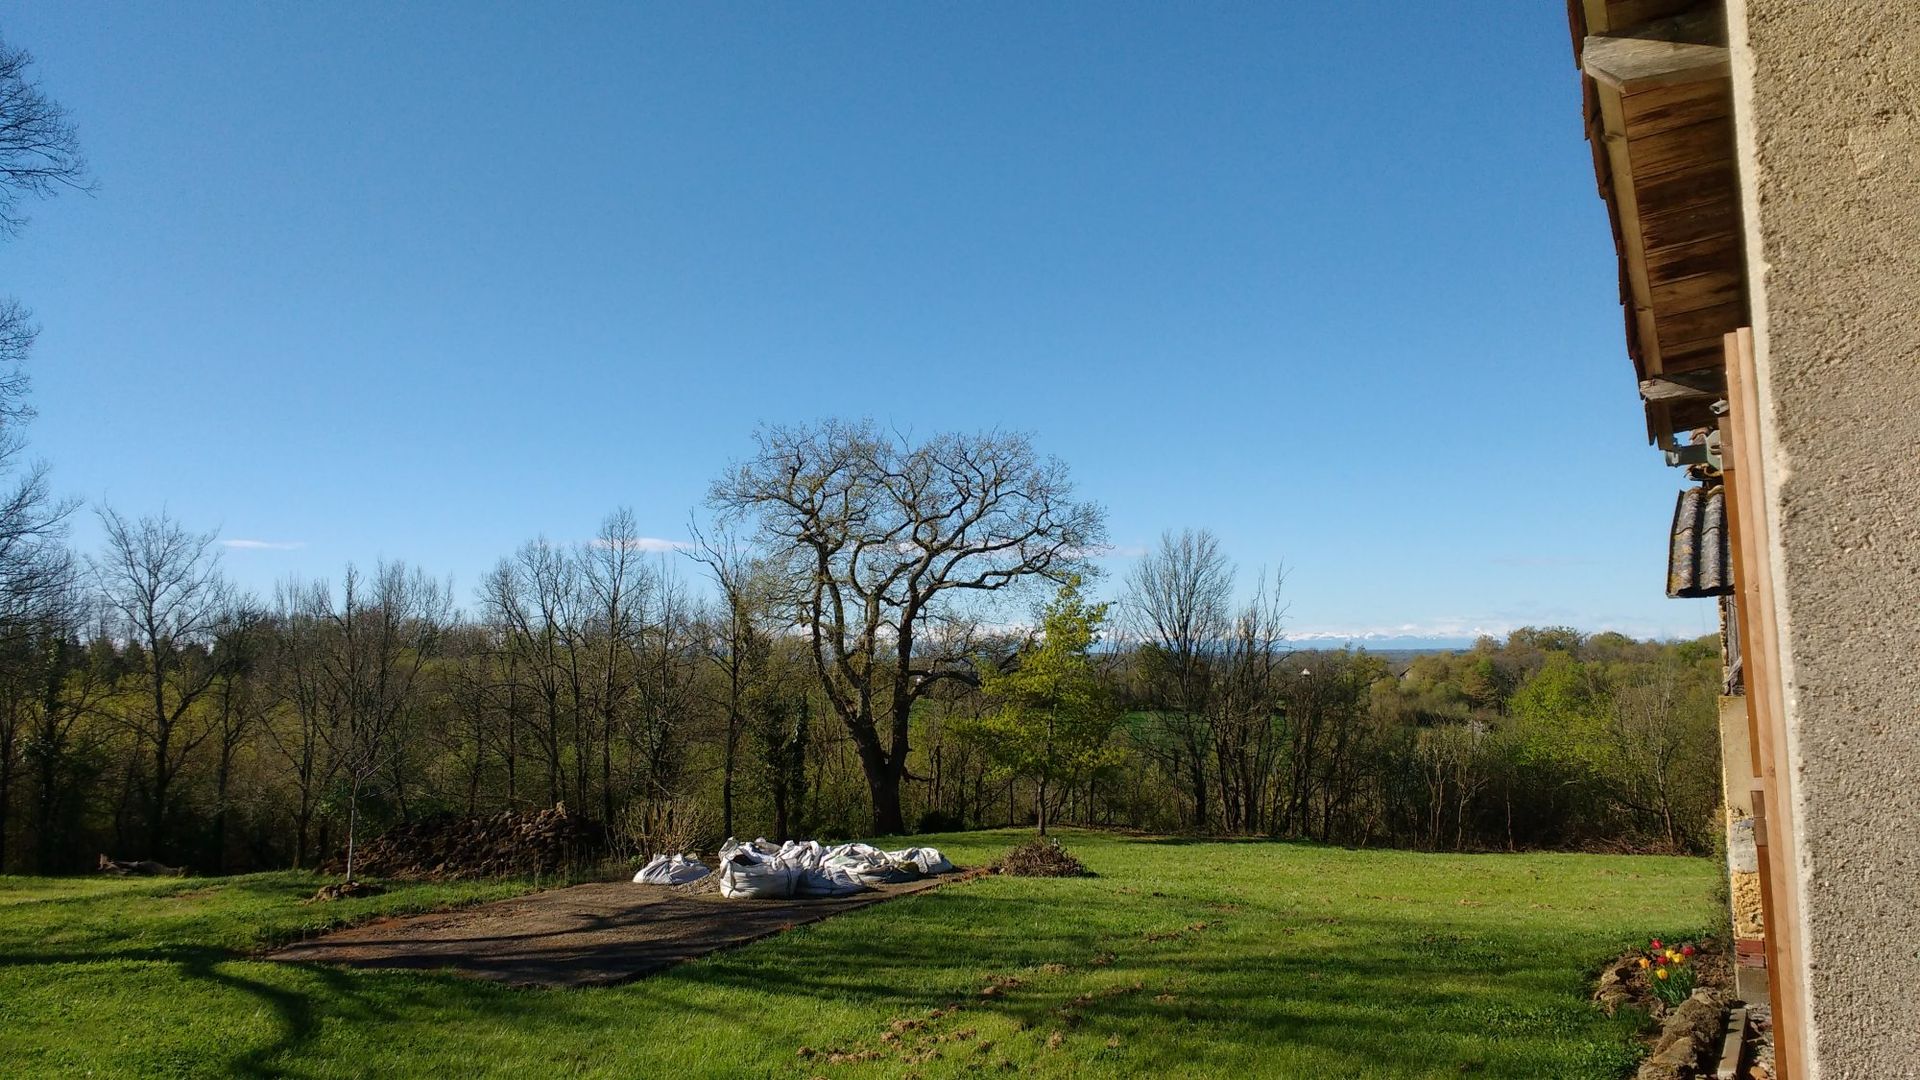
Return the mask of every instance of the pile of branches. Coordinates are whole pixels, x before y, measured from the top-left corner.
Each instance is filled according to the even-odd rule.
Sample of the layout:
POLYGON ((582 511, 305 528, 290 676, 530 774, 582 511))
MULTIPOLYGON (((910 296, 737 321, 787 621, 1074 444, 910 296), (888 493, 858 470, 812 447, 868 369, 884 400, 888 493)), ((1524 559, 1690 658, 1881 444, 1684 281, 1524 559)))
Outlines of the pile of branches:
POLYGON ((1058 841, 1051 838, 1034 838, 1013 849, 995 865, 999 873, 1012 876, 1037 877, 1079 877, 1094 876, 1080 861, 1065 850, 1058 841))
MULTIPOLYGON (((600 857, 605 847, 605 830, 599 823, 570 814, 563 803, 548 809, 520 813, 505 811, 486 817, 439 815, 397 825, 357 848, 355 874, 371 877, 449 880, 557 874, 600 857)), ((327 868, 334 873, 345 872, 344 852, 327 868)))

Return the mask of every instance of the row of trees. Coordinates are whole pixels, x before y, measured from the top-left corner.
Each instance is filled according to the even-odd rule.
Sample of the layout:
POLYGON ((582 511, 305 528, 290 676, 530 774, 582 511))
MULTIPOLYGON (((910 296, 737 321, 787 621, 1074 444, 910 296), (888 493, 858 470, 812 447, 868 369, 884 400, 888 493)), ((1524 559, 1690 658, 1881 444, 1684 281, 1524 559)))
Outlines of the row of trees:
POLYGON ((1561 630, 1525 630, 1467 651, 1398 660, 1354 651, 1295 652, 1285 643, 1275 581, 1235 606, 1234 570, 1206 531, 1170 534, 1132 570, 1113 605, 1088 600, 1081 574, 1012 576, 1006 588, 1041 600, 1031 622, 987 618, 997 604, 922 605, 931 643, 900 679, 902 648, 875 587, 860 610, 884 615, 859 635, 809 621, 821 578, 731 532, 711 531, 689 551, 652 555, 623 510, 583 545, 530 541, 488 574, 463 612, 450 585, 396 562, 327 582, 285 581, 265 603, 238 593, 220 574, 215 541, 162 516, 131 520, 105 511, 106 546, 68 578, 67 601, 11 628, 0 690, 0 851, 9 869, 74 870, 102 849, 217 869, 310 864, 346 852, 366 829, 434 813, 476 814, 565 803, 605 824, 618 850, 636 854, 712 842, 736 832, 851 834, 1051 821, 1440 848, 1615 846, 1692 851, 1710 846, 1716 793, 1713 643, 1655 644, 1561 630))

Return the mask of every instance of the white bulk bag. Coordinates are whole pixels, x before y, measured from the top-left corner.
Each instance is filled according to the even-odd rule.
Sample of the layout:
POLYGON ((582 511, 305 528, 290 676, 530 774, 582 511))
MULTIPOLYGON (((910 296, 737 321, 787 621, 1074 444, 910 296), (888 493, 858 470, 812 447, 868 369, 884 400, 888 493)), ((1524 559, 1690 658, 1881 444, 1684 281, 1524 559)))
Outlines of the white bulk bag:
POLYGON ((841 866, 818 864, 796 870, 795 895, 805 897, 826 897, 847 895, 868 890, 869 886, 864 883, 850 870, 841 866))
POLYGON ((718 873, 721 894, 727 898, 782 899, 793 897, 799 871, 751 847, 741 845, 722 858, 718 873))
POLYGON ((661 885, 679 885, 699 880, 709 874, 710 870, 694 856, 683 854, 660 854, 646 864, 633 878, 634 883, 661 885))
POLYGON ((823 864, 846 871, 856 880, 867 886, 897 883, 913 880, 920 876, 920 870, 914 864, 893 859, 886 853, 867 844, 851 843, 834 848, 828 853, 823 864))
POLYGON ((898 851, 886 853, 887 858, 895 862, 910 864, 917 868, 921 874, 934 875, 945 873, 953 870, 953 864, 937 849, 929 847, 916 847, 898 851))
POLYGON ((866 887, 846 867, 827 863, 828 849, 816 841, 789 841, 782 846, 774 862, 793 871, 795 875, 795 895, 804 897, 837 896, 863 891, 866 887))
POLYGON ((760 855, 775 856, 782 852, 784 845, 774 843, 763 838, 756 838, 751 841, 741 841, 730 836, 721 846, 719 854, 723 860, 735 850, 748 849, 760 855))

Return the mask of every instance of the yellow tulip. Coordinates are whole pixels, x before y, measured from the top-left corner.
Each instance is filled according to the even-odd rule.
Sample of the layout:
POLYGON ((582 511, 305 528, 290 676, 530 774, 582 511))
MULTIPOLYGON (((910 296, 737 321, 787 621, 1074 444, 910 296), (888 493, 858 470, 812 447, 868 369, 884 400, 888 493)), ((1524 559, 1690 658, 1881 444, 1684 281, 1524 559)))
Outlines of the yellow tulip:
POLYGON ((1644 969, 1650 966, 1650 962, 1647 958, 1643 957, 1639 959, 1639 966, 1644 969))
POLYGON ((1657 978, 1664 980, 1670 977, 1667 970, 1663 969, 1656 972, 1657 978))

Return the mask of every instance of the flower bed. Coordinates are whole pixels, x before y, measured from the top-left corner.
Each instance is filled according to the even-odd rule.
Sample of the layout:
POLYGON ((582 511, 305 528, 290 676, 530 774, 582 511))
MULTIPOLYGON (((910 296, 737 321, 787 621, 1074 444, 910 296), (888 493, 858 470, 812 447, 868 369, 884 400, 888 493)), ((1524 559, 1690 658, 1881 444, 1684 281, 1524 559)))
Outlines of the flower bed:
POLYGON ((1637 1073, 1639 1080, 1678 1080, 1712 1073, 1698 1071, 1703 1060, 1718 1049, 1731 979, 1731 967, 1722 948, 1712 941, 1668 943, 1655 937, 1646 948, 1625 954, 1602 970, 1594 1001, 1610 1015, 1622 1007, 1640 1008, 1661 1024, 1648 1039, 1649 1055, 1637 1073))

